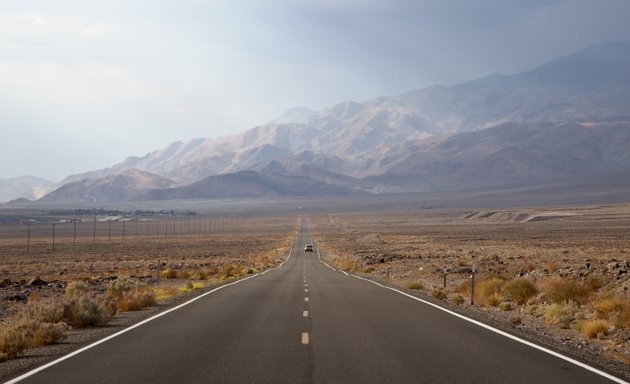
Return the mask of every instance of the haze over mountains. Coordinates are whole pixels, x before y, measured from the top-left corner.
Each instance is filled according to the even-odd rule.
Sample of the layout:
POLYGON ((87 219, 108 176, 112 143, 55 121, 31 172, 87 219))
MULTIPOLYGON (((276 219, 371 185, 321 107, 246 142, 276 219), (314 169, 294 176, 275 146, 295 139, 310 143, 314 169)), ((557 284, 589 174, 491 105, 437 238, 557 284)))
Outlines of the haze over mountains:
MULTIPOLYGON (((273 121, 231 137, 177 142, 142 157, 131 157, 109 168, 67 177, 57 190, 44 197, 41 201, 121 201, 147 199, 234 197, 464 190, 472 188, 528 182, 534 183, 569 177, 581 178, 630 170, 630 42, 597 45, 522 73, 508 76, 494 75, 455 86, 435 86, 390 97, 382 97, 361 103, 345 102, 320 111, 295 107, 273 121)), ((4 193, 0 198, 39 197, 17 190, 14 195, 4 193)))

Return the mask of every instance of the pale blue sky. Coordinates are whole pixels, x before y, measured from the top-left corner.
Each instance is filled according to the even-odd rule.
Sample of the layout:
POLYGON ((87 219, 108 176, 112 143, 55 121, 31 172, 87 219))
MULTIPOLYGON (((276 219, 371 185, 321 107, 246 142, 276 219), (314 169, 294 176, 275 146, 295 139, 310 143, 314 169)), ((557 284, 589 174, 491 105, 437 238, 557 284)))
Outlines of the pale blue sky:
POLYGON ((290 107, 304 106, 317 110, 347 100, 361 101, 437 84, 449 85, 494 73, 512 74, 597 43, 630 39, 630 2, 623 0, 558 0, 554 1, 456 0, 402 1, 368 0, 154 1, 16 0, 0 2, 0 179, 30 174, 58 181, 69 174, 110 166, 132 155, 141 156, 177 140, 234 134, 271 120, 290 107))

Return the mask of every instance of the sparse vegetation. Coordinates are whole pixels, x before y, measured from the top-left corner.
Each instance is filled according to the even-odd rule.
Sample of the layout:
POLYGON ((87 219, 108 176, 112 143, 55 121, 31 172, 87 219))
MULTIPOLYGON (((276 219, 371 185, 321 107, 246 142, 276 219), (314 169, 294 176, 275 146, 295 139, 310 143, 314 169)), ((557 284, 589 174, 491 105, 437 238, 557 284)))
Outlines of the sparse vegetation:
POLYGON ((498 306, 501 301, 501 296, 500 294, 502 289, 505 284, 505 280, 498 278, 494 277, 489 279, 483 280, 478 283, 478 287, 475 292, 476 296, 475 298, 478 303, 488 305, 486 306, 494 307, 498 306))
POLYGON ((573 302, 583 304, 588 298, 589 292, 583 285, 575 281, 559 278, 553 278, 547 280, 542 283, 542 289, 545 293, 547 298, 554 303, 573 302))
POLYGON ((409 281, 405 284, 406 288, 414 290, 422 290, 424 289, 424 285, 419 281, 409 281))
POLYGON ((581 326, 581 330, 584 335, 591 339, 594 338, 602 338, 607 335, 608 331, 610 327, 607 321, 599 319, 601 320, 597 320, 585 321, 581 326))
POLYGON ((538 293, 538 289, 534 283, 530 280, 524 279, 518 278, 520 279, 515 279, 508 282, 503 286, 503 292, 512 300, 521 305, 525 304, 527 301, 538 293))
POLYGON ((447 298, 447 294, 445 290, 441 288, 435 288, 437 289, 433 289, 431 294, 432 294, 433 297, 439 300, 444 300, 447 298))
POLYGON ((573 303, 564 302, 559 304, 555 303, 551 304, 544 312, 544 319, 546 323, 556 325, 562 328, 570 328, 571 324, 575 319, 575 307, 573 303))

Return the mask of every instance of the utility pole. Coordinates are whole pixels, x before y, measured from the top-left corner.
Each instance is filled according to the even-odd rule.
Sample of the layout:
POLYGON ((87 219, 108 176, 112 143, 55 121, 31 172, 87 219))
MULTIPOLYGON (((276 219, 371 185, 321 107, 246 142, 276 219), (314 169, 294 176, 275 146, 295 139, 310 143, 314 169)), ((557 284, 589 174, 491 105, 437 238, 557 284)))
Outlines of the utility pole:
POLYGON ((111 241, 111 235, 112 221, 111 216, 108 221, 108 241, 111 241))
POLYGON ((96 229, 97 219, 95 215, 94 219, 93 228, 93 245, 95 244, 96 238, 96 229))
POLYGON ((29 221, 27 224, 27 254, 31 253, 30 252, 30 246, 31 224, 29 221))
POLYGON ((73 245, 76 245, 76 241, 77 225, 77 221, 76 216, 73 221, 73 245))
POLYGON ((55 249, 55 227, 56 223, 54 221, 52 224, 52 250, 54 253, 55 249))

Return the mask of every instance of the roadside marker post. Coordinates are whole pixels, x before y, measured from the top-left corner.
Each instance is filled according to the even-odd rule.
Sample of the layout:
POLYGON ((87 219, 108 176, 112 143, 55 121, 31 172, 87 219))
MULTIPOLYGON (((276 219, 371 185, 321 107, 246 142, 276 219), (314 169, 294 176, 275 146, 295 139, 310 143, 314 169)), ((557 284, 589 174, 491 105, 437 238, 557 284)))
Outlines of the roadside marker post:
POLYGON ((474 305, 474 296, 475 280, 476 266, 476 262, 473 262, 472 266, 471 285, 471 300, 470 298, 471 305, 474 305))
POLYGON ((157 281, 156 285, 159 285, 160 283, 160 261, 158 258, 157 263, 157 274, 156 281, 157 281))
POLYGON ((447 284, 447 269, 446 265, 443 269, 443 288, 446 288, 447 284))

